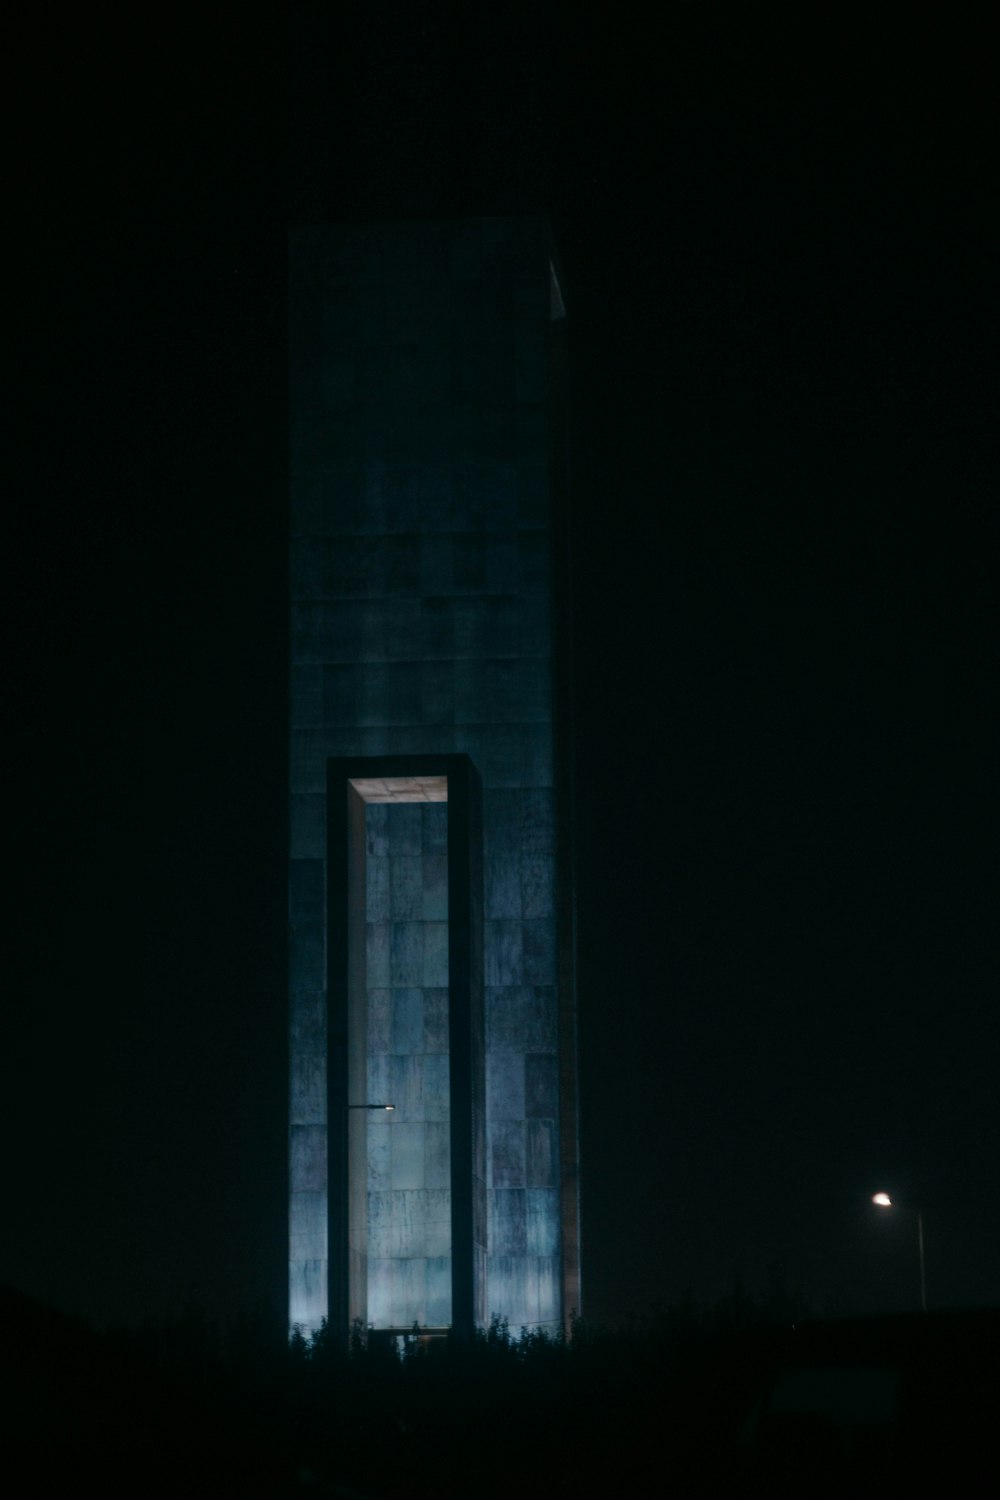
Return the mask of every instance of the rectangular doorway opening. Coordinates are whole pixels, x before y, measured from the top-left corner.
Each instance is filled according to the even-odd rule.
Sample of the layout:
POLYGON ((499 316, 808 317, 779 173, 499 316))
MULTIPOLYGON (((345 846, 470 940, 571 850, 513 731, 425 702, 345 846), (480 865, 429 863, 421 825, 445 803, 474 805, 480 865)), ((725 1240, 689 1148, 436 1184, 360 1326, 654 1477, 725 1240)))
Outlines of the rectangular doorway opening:
POLYGON ((330 854, 339 847, 347 857, 328 861, 330 1069, 331 1175, 331 1308, 342 1325, 388 1331, 411 1327, 469 1329, 482 1319, 486 1255, 481 928, 481 869, 478 777, 466 756, 432 767, 405 762, 329 763, 330 854))
POLYGON ((443 777, 351 778, 350 786, 362 804, 365 844, 365 992, 355 1003, 366 1006, 367 1056, 362 1098, 351 1104, 392 1105, 391 1109, 351 1107, 349 1151, 352 1175, 365 1173, 365 1204, 357 1203, 358 1216, 365 1215, 365 1235, 352 1234, 352 1249, 366 1238, 367 1254, 352 1267, 352 1278, 366 1276, 366 1287, 351 1286, 352 1315, 375 1329, 451 1324, 451 1223, 448 974, 447 779, 443 777))

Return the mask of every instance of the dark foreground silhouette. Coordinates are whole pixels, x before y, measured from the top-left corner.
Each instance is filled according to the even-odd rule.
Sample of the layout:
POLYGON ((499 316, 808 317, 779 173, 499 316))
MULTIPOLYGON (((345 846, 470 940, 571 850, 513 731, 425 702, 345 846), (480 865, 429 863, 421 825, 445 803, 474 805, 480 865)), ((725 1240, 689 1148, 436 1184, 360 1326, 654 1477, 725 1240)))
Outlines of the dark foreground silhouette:
POLYGON ((59 1495, 91 1484, 112 1495, 322 1496, 404 1500, 408 1497, 688 1495, 888 1495, 934 1479, 952 1495, 990 1493, 998 1465, 996 1357, 1000 1342, 1000 1312, 990 1310, 836 1322, 801 1322, 748 1301, 701 1309, 687 1303, 622 1331, 576 1325, 572 1339, 554 1339, 494 1322, 469 1348, 411 1335, 402 1348, 358 1333, 344 1349, 323 1330, 311 1341, 244 1323, 223 1334, 198 1313, 131 1332, 99 1334, 61 1314, 9 1292, 0 1294, 6 1400, 2 1480, 11 1495, 59 1495))

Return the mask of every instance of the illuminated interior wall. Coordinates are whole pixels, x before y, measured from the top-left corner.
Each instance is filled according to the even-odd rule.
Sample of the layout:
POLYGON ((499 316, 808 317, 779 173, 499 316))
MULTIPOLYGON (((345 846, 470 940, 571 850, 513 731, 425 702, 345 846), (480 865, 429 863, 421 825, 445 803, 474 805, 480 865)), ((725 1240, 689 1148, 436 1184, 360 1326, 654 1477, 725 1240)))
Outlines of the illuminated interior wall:
MULTIPOLYGON (((576 1236, 575 1054, 566 777, 560 769, 555 672, 561 619, 554 605, 553 446, 557 429, 552 347, 562 314, 545 226, 535 219, 318 228, 294 233, 290 259, 291 607, 291 1128, 290 1317, 311 1326, 328 1310, 330 1142, 326 1114, 328 953, 323 903, 331 852, 327 847, 326 767, 332 758, 468 755, 482 779, 486 1143, 481 1175, 489 1247, 479 1246, 486 1289, 478 1317, 498 1313, 518 1325, 556 1325, 579 1300, 576 1236)), ((404 1244, 407 1194, 437 1192, 436 1104, 406 1120, 369 1121, 368 1316, 387 1306, 396 1272, 382 1246, 404 1244)), ((428 1046, 440 982, 403 982, 403 948, 394 972, 390 921, 369 956, 371 1064, 438 1078, 442 1057, 428 1046)), ((445 1240, 434 1229, 426 1265, 404 1300, 435 1322, 443 1305, 428 1289, 445 1240)), ((417 901, 399 863, 399 899, 417 901)))
POLYGON ((367 805, 367 898, 368 1100, 393 1103, 392 1113, 370 1111, 367 1142, 368 1322, 373 1327, 446 1326, 451 1323, 451 1213, 449 1105, 447 802, 367 805))

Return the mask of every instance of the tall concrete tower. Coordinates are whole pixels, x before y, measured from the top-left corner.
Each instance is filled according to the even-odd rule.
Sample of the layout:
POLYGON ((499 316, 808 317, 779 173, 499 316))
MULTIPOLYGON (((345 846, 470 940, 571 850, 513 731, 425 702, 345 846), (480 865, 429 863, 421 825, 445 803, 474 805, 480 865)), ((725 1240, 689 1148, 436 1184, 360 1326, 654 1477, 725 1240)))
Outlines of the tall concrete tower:
POLYGON ((290 243, 291 614, 290 825, 290 1322, 304 1326, 443 1327, 464 1335, 496 1313, 520 1324, 556 1327, 580 1305, 572 847, 564 305, 545 222, 519 218, 298 230, 290 243))

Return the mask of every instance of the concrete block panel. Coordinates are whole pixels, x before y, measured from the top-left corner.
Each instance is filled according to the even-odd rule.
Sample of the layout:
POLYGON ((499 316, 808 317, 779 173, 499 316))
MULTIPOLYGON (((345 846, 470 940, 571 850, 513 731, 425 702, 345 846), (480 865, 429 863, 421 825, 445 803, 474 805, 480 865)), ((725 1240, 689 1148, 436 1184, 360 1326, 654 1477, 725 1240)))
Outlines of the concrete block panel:
POLYGON ((344 664, 322 667, 321 704, 321 717, 319 721, 322 725, 337 728, 348 728, 360 722, 362 695, 361 673, 355 666, 344 664))
POLYGON ((420 644, 422 661, 438 660, 451 664, 455 654, 455 613, 456 601, 448 597, 426 597, 420 601, 417 631, 414 637, 420 644))
POLYGON ((388 820, 390 832, 391 846, 390 852, 395 857, 418 856, 422 853, 423 809, 420 803, 403 803, 388 806, 388 820))
POLYGON ((401 1106, 394 1096, 394 1086, 401 1081, 394 1076, 391 1057, 383 1054, 370 1053, 367 1060, 367 1100, 350 1102, 393 1103, 396 1107, 396 1112, 401 1112, 401 1106))
POLYGON ((368 1123, 367 1164, 368 1192, 380 1192, 389 1190, 392 1186, 391 1167, 392 1126, 389 1117, 373 1112, 368 1123))
POLYGON ((558 1115, 558 1062, 555 1054, 529 1054, 524 1057, 524 1081, 525 1118, 530 1119, 556 1119, 558 1115))
POLYGON ((421 660, 419 664, 420 676, 420 720, 424 724, 452 723, 455 714, 454 677, 451 662, 421 660))
POLYGON ((424 1057, 409 1055, 405 1056, 393 1055, 388 1059, 389 1069, 388 1097, 386 1101, 394 1104, 394 1124, 409 1121, 421 1121, 424 1117, 423 1088, 424 1057))
POLYGON ((546 529, 549 522, 549 473, 547 463, 530 462, 526 459, 518 465, 516 472, 516 496, 515 505, 516 525, 519 533, 546 529))
POLYGON ((516 852, 510 855, 497 854, 486 862, 484 874, 485 884, 485 915, 490 920, 519 919, 522 915, 522 879, 519 859, 516 852))
MULTIPOLYGON (((387 1050, 397 1054, 410 1054, 423 1052, 424 1025, 423 1012, 423 991, 418 988, 397 988, 392 991, 392 1045, 387 1050)), ((371 1036, 368 1045, 372 1047, 371 1036)))
POLYGON ((427 1189, 425 1193, 421 1194, 424 1219, 426 1254, 433 1257, 451 1255, 451 1195, 448 1189, 427 1189))
POLYGON ((518 589, 518 579, 516 531, 492 537, 486 553, 486 591, 492 594, 513 595, 518 589))
MULTIPOLYGON (((412 725, 419 722, 421 706, 421 667, 418 661, 391 659, 386 666, 386 698, 380 723, 399 725, 412 725)), ((400 651, 394 648, 394 643, 390 639, 390 649, 392 657, 406 656, 412 648, 412 641, 400 651)))
POLYGON ((453 591, 453 536, 445 531, 422 532, 416 542, 419 558, 419 591, 422 596, 445 596, 453 591))
POLYGON ((551 1188, 556 1186, 558 1179, 558 1162, 554 1120, 533 1119, 526 1122, 526 1183, 531 1188, 551 1188))
POLYGON ((301 1053, 325 1053, 327 1038, 326 994, 324 990, 295 983, 290 992, 290 1053, 292 1058, 301 1053))
POLYGON ((518 660, 498 659, 477 664, 476 677, 476 719, 480 724, 521 723, 539 716, 526 701, 525 684, 527 672, 537 669, 538 663, 524 663, 518 660))
POLYGON ((422 859, 419 855, 395 856, 390 859, 390 895, 393 922, 420 922, 423 918, 423 868, 422 859))
POLYGON ((451 1294, 452 1264, 451 1256, 437 1256, 426 1259, 426 1324, 431 1327, 448 1327, 452 1320, 451 1309, 452 1305, 451 1294))
POLYGON ((396 1232, 396 1227, 394 1211, 395 1204, 391 1190, 376 1190, 368 1192, 368 1245, 369 1261, 382 1259, 389 1260, 395 1252, 393 1238, 396 1232))
POLYGON ((455 748, 454 741, 455 730, 451 726, 443 725, 428 729, 410 726, 402 726, 380 730, 379 752, 389 755, 412 756, 431 754, 451 754, 455 748))
POLYGON ((510 715, 511 719, 532 724, 549 722, 552 717, 552 693, 550 664, 544 657, 516 662, 516 678, 510 715))
POLYGON ((481 663, 491 659, 513 658, 520 655, 522 627, 519 602, 513 595, 501 594, 493 595, 481 594, 474 598, 459 598, 455 604, 455 653, 457 658, 470 657, 481 663))
POLYGON ((328 1253, 328 1198, 326 1192, 318 1193, 303 1192, 295 1194, 290 1215, 290 1258, 294 1261, 326 1261, 328 1253))
POLYGON ((394 662, 411 662, 421 618, 421 602, 419 598, 387 598, 385 602, 385 622, 382 636, 379 642, 379 653, 394 662))
POLYGON ((365 828, 366 854, 368 858, 377 857, 388 858, 389 852, 388 804, 368 804, 365 810, 365 828))
POLYGON ((484 814, 484 855, 487 862, 497 857, 518 855, 522 843, 520 827, 522 805, 525 793, 522 788, 505 788, 489 787, 484 790, 483 802, 484 814))
POLYGON ((325 893, 324 862, 320 859, 297 859, 289 862, 289 905, 288 920, 292 928, 312 927, 321 930, 325 915, 325 893))
POLYGON ((521 1188, 492 1188, 488 1190, 489 1232, 490 1253, 499 1256, 523 1256, 526 1252, 526 1211, 525 1190, 521 1188))
POLYGON ((366 933, 366 972, 369 985, 375 988, 389 988, 393 982, 393 967, 390 951, 392 929, 389 923, 381 922, 368 922, 366 933))
MULTIPOLYGON (((419 486, 419 511, 422 535, 450 535, 455 531, 457 510, 455 495, 454 470, 450 454, 431 454, 421 466, 419 486)), ((434 588, 421 591, 428 594, 438 592, 434 588)))
POLYGON ((477 724, 481 717, 479 685, 479 676, 476 663, 472 661, 456 661, 453 665, 454 720, 456 724, 469 725, 477 724))
MULTIPOLYGON (((518 654, 528 659, 541 659, 547 662, 551 656, 551 608, 547 595, 522 588, 518 595, 518 621, 519 625, 518 654)), ((532 532, 524 534, 532 537, 532 532)))
POLYGON ((523 957, 523 976, 526 983, 537 985, 552 985, 555 981, 556 958, 555 953, 555 926, 553 918, 539 918, 524 921, 522 927, 523 957))
POLYGON ((392 1258, 411 1257, 421 1257, 426 1254, 428 1215, 427 1193, 423 1190, 394 1190, 390 1195, 393 1222, 391 1236, 392 1258))
POLYGON ((526 1193, 527 1251, 529 1255, 550 1257, 557 1256, 559 1248, 559 1208, 557 1187, 553 1186, 545 1189, 529 1188, 526 1193))
POLYGON ((367 1025, 368 1029, 368 1049, 371 1054, 388 1053, 394 1050, 392 1044, 393 1006, 393 991, 383 988, 370 988, 367 993, 368 999, 367 1025))
POLYGON ((485 463, 482 458, 473 466, 457 467, 455 473, 455 491, 465 529, 475 532, 511 534, 516 531, 517 501, 517 470, 508 453, 485 463))
POLYGON ((423 1116, 426 1120, 441 1122, 449 1119, 450 1083, 449 1056, 445 1053, 437 1053, 424 1056, 422 1060, 422 1078, 423 1090, 422 1094, 423 1116))
POLYGON ((535 1053, 556 1050, 555 998, 553 990, 545 987, 509 986, 486 988, 487 1045, 490 1052, 497 1050, 529 1051, 535 1053))
POLYGON ((309 926, 298 926, 289 932, 289 969, 292 982, 296 988, 302 987, 319 988, 323 986, 325 950, 325 930, 320 924, 309 926))
POLYGON ((322 858, 325 854, 325 825, 326 815, 325 796, 321 794, 293 794, 289 800, 289 823, 290 853, 292 858, 322 858))
POLYGON ((493 1122, 517 1120, 524 1120, 526 1111, 525 1060, 519 1052, 495 1052, 488 1055, 486 1065, 487 1103, 487 1118, 493 1122))
POLYGON ((372 923, 387 923, 392 915, 390 892, 390 860, 383 857, 367 856, 366 861, 365 877, 366 893, 365 907, 367 920, 372 923))
POLYGON ((316 665, 293 667, 290 672, 290 717, 292 726, 317 727, 326 722, 324 715, 324 688, 323 669, 316 665))
POLYGON ((447 1122, 430 1121, 425 1124, 424 1145, 425 1152, 424 1169, 424 1182, 427 1189, 446 1189, 450 1187, 450 1130, 447 1122))
POLYGON ((520 891, 523 917, 529 919, 554 917, 555 875, 555 864, 553 855, 525 853, 520 862, 520 891))
POLYGON ((533 784, 526 788, 520 796, 520 826, 522 845, 526 853, 555 853, 555 821, 553 792, 548 785, 533 784))
POLYGON ((420 926, 423 950, 420 983, 428 988, 438 988, 448 986, 448 924, 444 922, 423 922, 420 926))
POLYGON ((425 853, 422 858, 422 870, 421 875, 422 893, 421 914, 424 921, 447 922, 448 912, 447 857, 445 853, 429 854, 425 853))
MULTIPOLYGON (((485 592, 487 575, 486 566, 486 536, 473 532, 458 532, 451 537, 452 572, 448 592, 457 595, 471 595, 475 600, 485 592)), ((457 618, 464 619, 464 610, 457 618)))
POLYGON ((325 793, 325 768, 331 742, 328 731, 321 729, 302 729, 297 730, 290 743, 289 762, 290 790, 292 795, 325 793))
POLYGON ((424 945, 425 931, 424 924, 417 922, 392 922, 391 927, 391 950, 390 971, 392 987, 421 987, 424 982, 424 945))
MULTIPOLYGON (((548 531, 527 530, 519 532, 517 542, 517 559, 518 589, 521 594, 534 596, 531 602, 532 611, 538 611, 536 618, 546 617, 550 610, 552 560, 548 531)), ((528 602, 522 598, 522 604, 528 602)))
POLYGON ((524 778, 526 783, 535 786, 552 786, 554 773, 552 733, 550 724, 539 724, 531 727, 535 732, 526 737, 524 761, 524 778))
POLYGON ((385 661, 371 661, 364 670, 358 672, 357 700, 354 723, 368 727, 383 726, 393 721, 389 712, 390 692, 388 679, 389 664, 385 661))
POLYGON ((424 1187, 424 1127, 422 1123, 394 1120, 390 1129, 391 1185, 392 1189, 418 1189, 424 1187))
POLYGON ((312 1124, 325 1124, 327 1116, 327 1063, 325 1053, 294 1054, 290 1070, 290 1120, 293 1125, 312 1124))
POLYGON ((485 978, 487 986, 515 986, 523 983, 523 922, 511 920, 486 920, 485 925, 485 978))
POLYGON ((325 1193, 327 1189, 327 1136, 325 1126, 320 1124, 293 1124, 290 1128, 290 1185, 293 1193, 325 1193))
POLYGON ((519 1188, 525 1186, 525 1125, 523 1121, 493 1121, 489 1128, 488 1169, 488 1184, 494 1188, 519 1188))
POLYGON ((449 1044, 448 1022, 448 989, 441 987, 424 987, 423 994, 424 1038, 422 1050, 427 1053, 447 1053, 449 1044))

